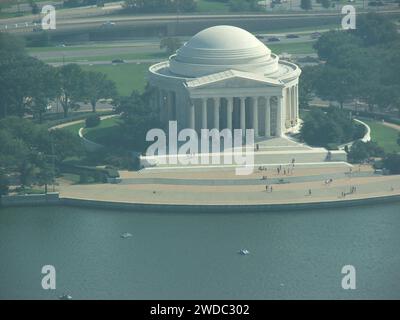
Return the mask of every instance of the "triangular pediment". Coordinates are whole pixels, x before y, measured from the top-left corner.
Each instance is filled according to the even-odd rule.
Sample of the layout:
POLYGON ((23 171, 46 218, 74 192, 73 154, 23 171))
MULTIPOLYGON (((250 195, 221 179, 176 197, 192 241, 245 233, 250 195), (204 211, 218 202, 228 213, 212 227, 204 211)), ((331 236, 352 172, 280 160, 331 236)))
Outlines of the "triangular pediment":
POLYGON ((264 77, 261 75, 234 70, 230 70, 221 72, 189 80, 186 81, 186 85, 189 89, 204 88, 264 88, 269 86, 278 87, 283 86, 283 83, 277 80, 264 77))

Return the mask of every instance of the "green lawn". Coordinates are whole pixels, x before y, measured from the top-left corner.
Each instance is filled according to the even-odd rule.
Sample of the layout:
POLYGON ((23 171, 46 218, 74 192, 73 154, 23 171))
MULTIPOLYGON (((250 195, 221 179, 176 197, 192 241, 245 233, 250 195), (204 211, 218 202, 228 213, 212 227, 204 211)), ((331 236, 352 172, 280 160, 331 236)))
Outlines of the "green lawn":
POLYGON ((137 90, 143 92, 145 87, 146 79, 146 75, 148 71, 150 64, 144 63, 140 64, 131 64, 103 65, 81 66, 85 70, 91 70, 105 73, 109 79, 115 81, 119 94, 126 96, 130 95, 133 90, 137 90))
POLYGON ((163 58, 167 58, 169 56, 163 52, 146 52, 144 53, 133 53, 117 54, 109 55, 111 54, 101 55, 101 54, 94 56, 89 56, 67 57, 65 55, 64 60, 62 56, 56 58, 44 59, 42 60, 48 63, 60 62, 64 62, 95 61, 111 61, 115 59, 132 60, 158 59, 161 61, 163 58))
POLYGON ((228 12, 231 10, 230 9, 227 3, 218 2, 207 0, 198 0, 197 3, 197 12, 208 12, 217 13, 224 12, 228 12))
POLYGON ((386 153, 396 152, 400 152, 400 147, 397 143, 397 139, 399 131, 385 126, 381 123, 376 121, 366 120, 362 120, 371 127, 371 135, 372 141, 374 141, 384 149, 386 153))
POLYGON ((78 135, 78 133, 79 129, 85 126, 85 122, 84 121, 82 122, 68 126, 62 128, 62 130, 68 131, 74 134, 74 135, 78 135))
POLYGON ((106 119, 105 119, 101 121, 99 125, 93 128, 85 128, 83 133, 85 137, 89 140, 102 144, 106 144, 107 140, 107 137, 109 137, 109 131, 113 131, 114 127, 119 125, 120 122, 119 117, 114 117, 106 119))
POLYGON ((94 128, 89 128, 84 130, 84 136, 89 140, 105 146, 110 150, 111 149, 120 147, 119 142, 120 144, 121 129, 120 125, 121 121, 119 117, 114 117, 101 121, 100 125, 94 128))

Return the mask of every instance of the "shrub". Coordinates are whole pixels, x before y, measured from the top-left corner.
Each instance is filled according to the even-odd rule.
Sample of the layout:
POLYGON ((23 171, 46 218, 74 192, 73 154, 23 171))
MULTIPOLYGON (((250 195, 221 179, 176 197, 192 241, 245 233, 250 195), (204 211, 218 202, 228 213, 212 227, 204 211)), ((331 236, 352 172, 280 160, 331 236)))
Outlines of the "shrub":
POLYGON ((3 195, 7 195, 9 190, 9 182, 6 176, 1 174, 0 175, 0 196, 3 195))
POLYGON ((371 141, 365 143, 361 141, 356 141, 351 148, 348 154, 349 161, 355 163, 359 163, 364 161, 371 157, 380 157, 384 156, 384 150, 380 147, 376 143, 371 141))
POLYGON ((389 154, 384 158, 383 162, 384 168, 388 169, 389 170, 391 174, 400 174, 400 154, 389 154))
POLYGON ((85 124, 87 128, 90 128, 98 126, 100 123, 100 117, 97 115, 91 115, 86 118, 85 124))

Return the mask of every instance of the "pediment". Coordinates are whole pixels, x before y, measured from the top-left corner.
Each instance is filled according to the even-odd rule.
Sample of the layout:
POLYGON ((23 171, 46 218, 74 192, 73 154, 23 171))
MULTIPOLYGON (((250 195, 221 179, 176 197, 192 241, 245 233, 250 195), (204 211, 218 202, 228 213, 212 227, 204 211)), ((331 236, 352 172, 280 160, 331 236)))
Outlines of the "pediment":
POLYGON ((210 88, 214 89, 223 88, 263 88, 272 86, 273 87, 282 87, 283 83, 275 79, 271 79, 264 77, 261 75, 234 70, 229 70, 227 71, 221 72, 189 80, 186 81, 186 86, 189 90, 192 89, 205 89, 210 88))

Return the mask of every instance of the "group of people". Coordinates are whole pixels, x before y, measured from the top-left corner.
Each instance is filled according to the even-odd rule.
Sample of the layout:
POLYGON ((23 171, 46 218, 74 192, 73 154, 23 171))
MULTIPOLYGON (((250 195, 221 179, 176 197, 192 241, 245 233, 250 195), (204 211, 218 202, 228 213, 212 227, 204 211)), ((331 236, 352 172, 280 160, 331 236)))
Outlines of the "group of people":
POLYGON ((341 195, 343 198, 350 194, 353 194, 357 192, 357 188, 356 186, 352 186, 351 185, 350 190, 348 193, 344 192, 341 193, 341 195))

